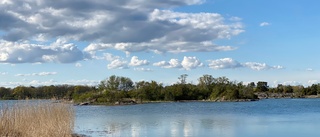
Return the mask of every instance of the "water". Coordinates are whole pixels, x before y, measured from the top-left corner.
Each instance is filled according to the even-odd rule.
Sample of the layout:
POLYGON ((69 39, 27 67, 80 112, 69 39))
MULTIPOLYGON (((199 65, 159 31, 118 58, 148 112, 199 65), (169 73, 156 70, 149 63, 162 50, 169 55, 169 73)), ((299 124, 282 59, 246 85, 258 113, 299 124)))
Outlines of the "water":
MULTIPOLYGON (((75 106, 76 113, 75 132, 94 137, 281 137, 285 136, 296 137, 309 137, 320 136, 320 99, 269 99, 253 102, 197 102, 163 103, 146 104, 126 106, 75 106)), ((10 106, 11 105, 17 103, 17 101, 0 101, 0 102, 10 106)), ((32 102, 39 103, 39 101, 27 101, 32 102)), ((40 102, 47 102, 45 99, 40 102)), ((23 103, 26 101, 19 101, 18 102, 23 103)))
POLYGON ((172 103, 161 103, 145 104, 126 106, 76 106, 76 123, 75 132, 95 137, 186 137, 267 137, 281 137, 285 136, 296 137, 320 136, 320 99, 270 99, 253 102, 194 102, 172 103))

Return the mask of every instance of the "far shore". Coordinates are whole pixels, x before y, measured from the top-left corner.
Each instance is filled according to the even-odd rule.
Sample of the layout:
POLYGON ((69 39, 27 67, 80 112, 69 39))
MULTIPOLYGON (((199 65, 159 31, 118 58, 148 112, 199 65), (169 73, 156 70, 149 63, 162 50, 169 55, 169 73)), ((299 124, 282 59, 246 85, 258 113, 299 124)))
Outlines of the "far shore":
POLYGON ((135 99, 130 99, 129 101, 127 100, 123 102, 107 103, 89 102, 82 102, 74 103, 71 101, 61 101, 67 103, 71 103, 77 106, 94 105, 98 105, 113 106, 117 106, 132 105, 141 104, 160 103, 168 103, 187 102, 249 102, 262 100, 269 99, 311 99, 320 98, 320 96, 316 95, 312 95, 300 97, 288 96, 286 96, 282 94, 277 94, 279 95, 267 96, 258 96, 258 98, 256 99, 240 99, 226 100, 222 98, 223 99, 209 100, 186 100, 168 101, 160 101, 162 100, 156 101, 145 101, 139 102, 141 101, 135 101, 135 99))

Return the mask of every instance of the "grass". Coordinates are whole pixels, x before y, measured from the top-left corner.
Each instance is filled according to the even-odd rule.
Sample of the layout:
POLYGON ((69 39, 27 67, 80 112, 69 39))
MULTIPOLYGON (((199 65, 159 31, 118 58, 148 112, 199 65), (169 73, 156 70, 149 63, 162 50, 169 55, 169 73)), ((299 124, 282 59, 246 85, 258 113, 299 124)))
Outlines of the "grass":
POLYGON ((2 106, 0 113, 0 136, 11 137, 72 137, 74 125, 74 111, 72 106, 66 104, 54 103, 48 103, 41 102, 37 103, 19 103, 12 106, 2 106))

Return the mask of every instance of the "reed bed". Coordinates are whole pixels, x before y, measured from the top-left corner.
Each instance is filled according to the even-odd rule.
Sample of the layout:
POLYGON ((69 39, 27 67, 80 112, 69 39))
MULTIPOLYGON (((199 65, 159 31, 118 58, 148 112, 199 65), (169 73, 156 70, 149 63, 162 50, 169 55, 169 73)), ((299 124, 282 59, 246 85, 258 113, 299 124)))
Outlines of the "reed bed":
POLYGON ((53 103, 47 103, 41 102, 39 103, 20 103, 13 105, 9 106, 9 105, 2 106, 0 113, 0 136, 3 137, 72 137, 73 130, 74 126, 74 112, 73 107, 67 104, 53 103))

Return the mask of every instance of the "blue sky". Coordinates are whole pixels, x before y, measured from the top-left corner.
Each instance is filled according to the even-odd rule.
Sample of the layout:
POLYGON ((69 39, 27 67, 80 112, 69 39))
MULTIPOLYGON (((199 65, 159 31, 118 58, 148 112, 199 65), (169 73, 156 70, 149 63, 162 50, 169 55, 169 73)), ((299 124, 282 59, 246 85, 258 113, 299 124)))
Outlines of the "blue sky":
POLYGON ((250 1, 228 0, 161 0, 152 1, 130 0, 115 1, 111 0, 79 0, 75 1, 65 0, 50 1, 40 0, 0 0, 0 86, 11 87, 22 85, 30 86, 68 84, 96 85, 102 80, 112 75, 130 77, 133 81, 148 80, 153 80, 167 84, 171 84, 177 81, 179 76, 183 74, 188 74, 188 81, 196 84, 199 77, 207 73, 215 77, 226 76, 231 80, 249 82, 267 81, 271 87, 280 84, 303 85, 307 86, 319 82, 320 68, 318 63, 320 47, 319 37, 320 29, 319 2, 315 0, 299 1, 284 0, 280 1, 272 0, 267 1, 255 0, 250 1))

